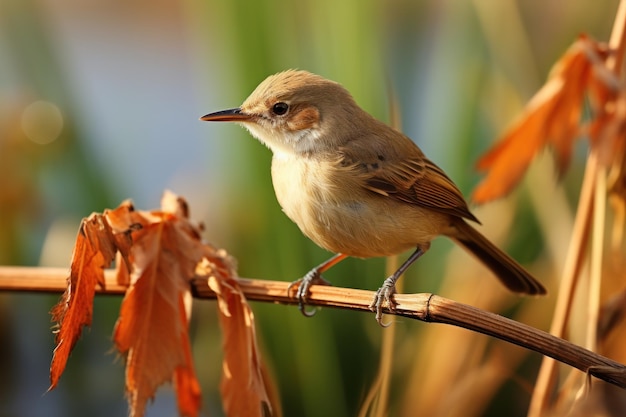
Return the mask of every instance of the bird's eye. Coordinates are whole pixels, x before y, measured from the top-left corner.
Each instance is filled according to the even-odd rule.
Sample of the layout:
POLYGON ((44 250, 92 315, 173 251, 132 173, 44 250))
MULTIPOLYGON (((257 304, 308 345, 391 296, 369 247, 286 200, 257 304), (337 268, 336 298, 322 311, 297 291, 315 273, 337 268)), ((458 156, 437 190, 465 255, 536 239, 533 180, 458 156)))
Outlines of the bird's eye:
POLYGON ((282 115, 286 114, 289 108, 288 104, 284 102, 277 102, 272 108, 272 112, 276 115, 282 115))

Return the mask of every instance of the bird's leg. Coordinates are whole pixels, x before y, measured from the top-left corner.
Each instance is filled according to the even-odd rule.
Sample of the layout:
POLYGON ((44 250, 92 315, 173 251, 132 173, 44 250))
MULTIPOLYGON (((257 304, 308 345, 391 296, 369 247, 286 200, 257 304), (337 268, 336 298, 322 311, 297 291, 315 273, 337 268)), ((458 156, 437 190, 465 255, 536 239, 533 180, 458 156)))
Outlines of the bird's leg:
POLYGON ((408 268, 412 264, 422 255, 424 254, 428 247, 418 247, 404 263, 400 266, 398 270, 389 277, 385 279, 382 285, 378 290, 369 308, 376 313, 376 320, 380 325, 386 327, 382 323, 382 308, 384 303, 386 303, 389 309, 393 311, 395 308, 396 303, 393 299, 396 289, 395 285, 397 281, 408 268))
POLYGON ((302 314, 308 317, 315 315, 315 310, 308 312, 305 309, 304 304, 308 295, 311 285, 332 285, 322 277, 321 274, 349 256, 347 255, 339 253, 311 270, 302 278, 291 283, 288 287, 287 291, 289 295, 293 287, 297 286, 295 297, 297 298, 299 302, 298 307, 302 314))

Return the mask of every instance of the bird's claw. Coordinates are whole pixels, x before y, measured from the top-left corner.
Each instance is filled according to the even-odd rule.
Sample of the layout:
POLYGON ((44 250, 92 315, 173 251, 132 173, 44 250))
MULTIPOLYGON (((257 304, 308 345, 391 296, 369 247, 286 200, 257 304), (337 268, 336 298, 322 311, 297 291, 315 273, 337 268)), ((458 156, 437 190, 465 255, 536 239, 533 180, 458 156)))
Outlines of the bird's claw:
POLYGON ((306 317, 311 317, 315 315, 317 310, 313 309, 307 312, 305 305, 310 289, 311 285, 332 285, 322 277, 318 269, 315 268, 310 271, 302 278, 292 282, 287 289, 287 293, 291 294, 291 289, 297 286, 295 297, 298 301, 298 310, 306 317))
POLYGON ((372 302, 369 307, 371 311, 375 312, 376 314, 375 318, 379 325, 383 327, 387 327, 391 324, 386 324, 382 323, 383 307, 385 304, 390 311, 395 311, 396 303, 393 299, 393 295, 396 293, 395 282, 396 280, 390 277, 383 282, 382 286, 378 289, 372 302))

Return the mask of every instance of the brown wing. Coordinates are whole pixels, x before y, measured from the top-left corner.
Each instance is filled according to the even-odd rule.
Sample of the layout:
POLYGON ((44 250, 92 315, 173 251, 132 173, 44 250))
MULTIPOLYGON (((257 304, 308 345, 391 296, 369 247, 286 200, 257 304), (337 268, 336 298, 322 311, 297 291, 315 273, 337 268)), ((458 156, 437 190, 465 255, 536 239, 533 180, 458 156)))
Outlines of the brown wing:
POLYGON ((371 191, 409 204, 413 204, 474 221, 480 223, 469 210, 467 204, 458 188, 440 168, 426 158, 418 147, 408 138, 402 135, 400 140, 385 141, 377 140, 357 140, 349 142, 341 148, 342 160, 342 165, 349 167, 362 175, 364 187, 371 191))

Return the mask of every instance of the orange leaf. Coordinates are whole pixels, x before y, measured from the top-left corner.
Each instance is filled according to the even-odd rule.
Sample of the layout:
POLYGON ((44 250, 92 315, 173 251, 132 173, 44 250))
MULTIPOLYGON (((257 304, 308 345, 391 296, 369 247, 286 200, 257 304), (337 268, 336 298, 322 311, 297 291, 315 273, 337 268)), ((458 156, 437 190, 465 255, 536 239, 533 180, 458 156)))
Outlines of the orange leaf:
MULTIPOLYGON (((56 345, 50 369, 50 376, 51 384, 49 390, 54 389, 65 368, 67 360, 81 333, 83 327, 91 325, 93 308, 93 301, 96 285, 105 286, 103 269, 109 267, 120 244, 127 247, 129 237, 123 233, 118 236, 107 220, 109 215, 121 215, 129 210, 128 206, 122 205, 113 211, 109 211, 103 215, 95 213, 82 221, 80 227, 72 257, 68 287, 58 304, 51 311, 53 321, 57 322, 58 329, 55 338, 56 345)), ((120 223, 116 226, 124 227, 120 223)))
POLYGON ((220 309, 220 320, 224 333, 224 373, 222 388, 225 409, 230 416, 251 416, 272 415, 270 410, 279 410, 278 404, 269 405, 268 394, 270 383, 266 377, 257 346, 252 312, 237 284, 234 262, 225 252, 204 244, 200 240, 201 227, 190 222, 186 201, 168 192, 164 195, 161 211, 135 211, 129 201, 114 210, 92 215, 82 223, 73 257, 68 291, 53 311, 53 317, 61 323, 51 370, 52 388, 56 385, 82 327, 91 323, 92 307, 96 284, 104 285, 103 268, 108 267, 117 252, 118 281, 127 283, 128 287, 114 332, 114 340, 118 349, 126 358, 126 388, 129 399, 131 417, 142 417, 146 404, 161 384, 172 381, 176 391, 180 415, 197 417, 201 401, 200 387, 195 374, 188 332, 188 317, 185 301, 190 299, 190 280, 200 275, 206 277, 217 292, 220 309))
POLYGON ((129 257, 130 251, 132 244, 132 231, 141 228, 140 224, 135 222, 134 218, 136 217, 134 206, 130 200, 125 200, 116 210, 105 210, 104 214, 114 234, 113 235, 118 253, 120 257, 119 261, 123 261, 127 271, 131 269, 129 257))
POLYGON ((142 416, 147 402, 162 383, 174 381, 178 394, 180 413, 192 417, 198 415, 200 404, 200 392, 193 368, 186 315, 182 299, 190 292, 189 281, 194 275, 196 265, 201 258, 204 249, 199 239, 199 232, 184 216, 186 211, 179 202, 171 203, 178 198, 171 194, 166 194, 162 206, 169 211, 153 212, 134 212, 133 220, 142 227, 133 232, 133 245, 130 252, 130 259, 133 266, 130 278, 131 285, 122 303, 120 315, 114 333, 114 340, 120 352, 126 355, 126 387, 129 398, 131 417, 142 416))
POLYGON ((254 322, 254 315, 241 290, 236 280, 236 273, 230 259, 224 254, 208 252, 204 264, 199 267, 205 270, 199 274, 208 276, 208 285, 218 296, 219 318, 223 333, 223 348, 224 354, 221 390, 225 413, 229 416, 267 416, 279 414, 277 404, 271 404, 269 393, 271 389, 270 382, 265 378, 263 365, 257 343, 254 322))
MULTIPOLYGON (((191 347, 188 336, 185 331, 185 334, 181 334, 182 347, 184 352, 185 361, 184 365, 176 367, 174 377, 174 384, 177 395, 178 404, 181 415, 190 416, 196 416, 201 405, 201 390, 194 371, 191 347)), ((187 318, 185 312, 184 300, 180 297, 179 302, 180 321, 183 325, 187 330, 187 318)))
POLYGON ((554 150, 559 175, 563 173, 569 164, 574 140, 580 135, 581 116, 584 96, 587 90, 597 79, 593 70, 599 65, 603 65, 606 51, 603 46, 582 35, 555 65, 546 84, 538 91, 528 104, 522 117, 507 131, 499 142, 479 160, 477 166, 479 170, 488 170, 487 176, 474 191, 473 198, 478 204, 501 197, 510 192, 518 183, 535 155, 549 144, 554 150))

